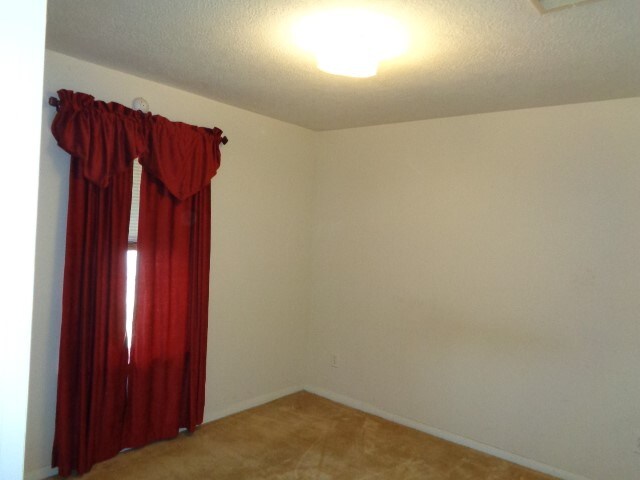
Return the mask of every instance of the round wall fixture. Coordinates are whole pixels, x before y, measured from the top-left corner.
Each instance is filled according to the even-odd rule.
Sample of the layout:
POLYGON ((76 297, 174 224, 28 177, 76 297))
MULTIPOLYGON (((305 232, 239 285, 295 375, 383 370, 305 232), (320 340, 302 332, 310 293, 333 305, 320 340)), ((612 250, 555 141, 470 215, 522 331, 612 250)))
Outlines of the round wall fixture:
POLYGON ((149 109, 149 105, 147 101, 143 98, 142 97, 138 97, 133 100, 133 109, 136 110, 142 111, 144 113, 148 113, 149 109))

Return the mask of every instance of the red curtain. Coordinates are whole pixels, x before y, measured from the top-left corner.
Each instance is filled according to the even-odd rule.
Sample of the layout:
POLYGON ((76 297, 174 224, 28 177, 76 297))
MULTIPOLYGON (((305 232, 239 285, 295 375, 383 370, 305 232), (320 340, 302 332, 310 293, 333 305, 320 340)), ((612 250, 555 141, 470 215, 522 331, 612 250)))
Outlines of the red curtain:
POLYGON ((53 450, 53 465, 58 466, 61 476, 69 475, 74 467, 80 473, 86 472, 94 463, 111 457, 121 450, 121 438, 126 396, 127 352, 125 325, 126 256, 129 210, 131 202, 131 172, 125 171, 113 177, 109 188, 101 188, 83 178, 81 161, 74 159, 71 164, 66 254, 63 297, 63 322, 61 331, 55 439, 53 450))
POLYGON ((60 146, 72 155, 70 180, 56 420, 53 461, 61 476, 86 472, 95 463, 117 454, 121 449, 176 435, 180 426, 193 430, 203 418, 209 278, 210 232, 210 180, 220 164, 221 130, 200 128, 137 112, 118 104, 95 101, 90 95, 60 90, 60 108, 51 129, 60 146), (139 156, 144 167, 139 223, 138 266, 132 352, 128 366, 125 325, 126 256, 132 185, 132 160, 139 156))
POLYGON ((131 354, 131 369, 126 429, 127 444, 134 447, 177 435, 179 428, 188 428, 191 432, 203 419, 209 285, 211 201, 209 179, 219 166, 219 154, 212 148, 211 135, 219 138, 221 132, 201 129, 156 118, 151 125, 149 154, 141 159, 143 166, 138 241, 138 285, 134 318, 134 333, 131 354), (186 196, 182 201, 171 192, 186 196), (211 148, 209 156, 201 154, 211 148), (204 158, 206 162, 194 161, 204 158))
POLYGON ((94 102, 90 96, 58 92, 65 106, 55 118, 52 128, 60 146, 71 154, 66 246, 55 437, 53 451, 53 464, 63 476, 70 475, 72 468, 83 474, 96 462, 114 456, 121 448, 122 428, 126 402, 127 354, 125 323, 126 255, 132 184, 132 159, 142 153, 144 146, 139 140, 140 131, 130 115, 118 106, 94 102))

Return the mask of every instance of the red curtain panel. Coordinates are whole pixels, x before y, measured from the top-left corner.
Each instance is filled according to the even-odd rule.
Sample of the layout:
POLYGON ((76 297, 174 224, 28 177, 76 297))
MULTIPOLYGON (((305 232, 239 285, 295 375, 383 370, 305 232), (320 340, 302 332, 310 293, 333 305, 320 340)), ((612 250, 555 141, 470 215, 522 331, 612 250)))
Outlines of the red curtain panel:
POLYGON ((53 461, 61 476, 88 471, 94 463, 109 458, 125 447, 138 446, 177 435, 179 428, 193 429, 203 421, 208 312, 211 216, 211 180, 220 164, 221 131, 172 122, 163 117, 133 111, 121 105, 96 101, 89 95, 60 90, 60 108, 51 129, 60 146, 72 155, 65 267, 56 424, 53 461), (132 161, 139 156, 143 169, 138 240, 138 267, 131 357, 127 365, 125 318, 126 255, 132 184, 132 161))
POLYGON ((140 160, 143 170, 140 198, 140 214, 138 226, 138 263, 136 297, 126 422, 126 445, 133 447, 176 436, 180 427, 193 431, 203 420, 209 285, 211 215, 210 180, 220 165, 219 145, 222 132, 175 122, 156 116, 149 123, 149 150, 140 160))
POLYGON ((80 172, 81 162, 74 159, 71 165, 68 224, 63 299, 63 319, 61 331, 55 438, 53 452, 53 465, 58 466, 61 476, 69 475, 74 467, 80 474, 86 472, 94 463, 111 457, 121 451, 121 439, 126 397, 127 353, 125 322, 126 258, 128 223, 127 214, 131 201, 131 174, 127 170, 112 178, 110 188, 101 188, 86 180, 80 172))
POLYGON ((127 352, 125 324, 126 265, 127 238, 132 184, 132 166, 126 159, 135 158, 142 150, 141 143, 132 142, 121 124, 130 121, 105 104, 95 104, 90 96, 76 96, 61 92, 65 107, 55 119, 52 129, 61 146, 72 154, 70 173, 66 244, 55 436, 53 451, 53 463, 64 477, 74 469, 83 474, 95 463, 115 455, 120 450, 126 400, 127 352), (87 172, 95 176, 88 180, 87 172))

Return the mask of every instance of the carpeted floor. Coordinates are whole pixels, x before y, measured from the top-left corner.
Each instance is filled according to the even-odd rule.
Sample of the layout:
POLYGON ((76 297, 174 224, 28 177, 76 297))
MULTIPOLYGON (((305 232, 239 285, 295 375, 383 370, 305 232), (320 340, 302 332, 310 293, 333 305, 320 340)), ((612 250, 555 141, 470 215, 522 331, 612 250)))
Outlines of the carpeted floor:
POLYGON ((125 452, 112 459, 95 466, 82 480, 146 480, 203 479, 308 480, 464 480, 546 480, 553 478, 467 448, 460 446, 341 405, 306 392, 300 392, 250 410, 204 425, 191 435, 183 434, 172 440, 154 444, 141 449, 125 452))

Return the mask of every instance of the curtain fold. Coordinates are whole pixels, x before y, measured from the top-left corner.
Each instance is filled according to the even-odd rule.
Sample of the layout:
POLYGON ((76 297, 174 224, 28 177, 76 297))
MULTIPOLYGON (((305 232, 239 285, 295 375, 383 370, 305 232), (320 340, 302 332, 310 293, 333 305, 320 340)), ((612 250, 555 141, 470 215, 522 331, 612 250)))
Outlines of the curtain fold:
POLYGON ((59 146, 71 154, 67 235, 53 463, 62 476, 89 471, 93 464, 117 454, 121 449, 175 436, 182 427, 192 430, 203 421, 208 310, 211 219, 211 180, 220 165, 221 130, 195 127, 159 116, 137 112, 116 103, 104 103, 82 93, 59 90, 60 107, 51 128, 59 146), (138 265, 132 347, 129 363, 125 327, 126 279, 126 258, 132 187, 132 161, 138 157, 143 167, 138 240, 138 265))

